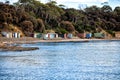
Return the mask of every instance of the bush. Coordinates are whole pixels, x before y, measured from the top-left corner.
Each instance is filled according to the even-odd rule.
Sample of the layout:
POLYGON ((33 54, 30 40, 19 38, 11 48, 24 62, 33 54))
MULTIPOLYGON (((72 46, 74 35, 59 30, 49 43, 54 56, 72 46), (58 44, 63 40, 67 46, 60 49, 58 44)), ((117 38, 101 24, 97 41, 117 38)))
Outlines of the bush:
POLYGON ((60 29, 60 31, 63 35, 64 34, 69 32, 64 29, 60 29))
POLYGON ((36 31, 40 32, 44 32, 45 30, 45 26, 42 20, 43 19, 37 19, 37 23, 38 23, 36 30, 36 31))
POLYGON ((107 32, 113 36, 115 36, 115 32, 111 30, 107 30, 107 32))
POLYGON ((66 31, 71 32, 75 31, 75 29, 71 22, 67 21, 62 21, 61 23, 61 27, 65 29, 66 31))
POLYGON ((30 21, 24 21, 20 24, 22 28, 22 29, 26 36, 27 36, 31 33, 33 32, 33 23, 30 21))

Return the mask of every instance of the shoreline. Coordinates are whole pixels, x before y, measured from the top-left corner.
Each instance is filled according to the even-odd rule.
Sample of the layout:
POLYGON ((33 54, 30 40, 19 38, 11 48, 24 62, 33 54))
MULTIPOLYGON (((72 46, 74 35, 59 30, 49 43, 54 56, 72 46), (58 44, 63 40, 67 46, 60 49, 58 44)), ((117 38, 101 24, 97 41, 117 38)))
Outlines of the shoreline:
POLYGON ((40 48, 36 47, 27 47, 15 46, 8 46, 4 45, 6 46, 0 46, 0 50, 3 51, 25 51, 38 50, 40 48))
POLYGON ((23 47, 18 45, 21 44, 28 44, 41 43, 39 42, 43 43, 47 43, 50 42, 48 43, 53 42, 53 43, 56 42, 56 43, 59 42, 82 42, 97 41, 104 41, 108 40, 112 41, 117 40, 115 41, 120 41, 120 39, 94 39, 96 38, 92 39, 94 38, 90 39, 82 39, 78 38, 68 39, 59 39, 45 40, 34 38, 29 37, 26 37, 22 38, 0 38, 0 50, 5 51, 27 51, 40 49, 37 47, 23 47))
POLYGON ((68 39, 56 39, 46 40, 35 38, 29 37, 15 38, 7 38, 1 37, 0 40, 1 43, 10 44, 16 44, 14 43, 19 44, 28 44, 33 43, 46 42, 83 42, 96 41, 101 41, 108 40, 115 41, 113 40, 119 41, 120 39, 113 38, 109 39, 95 39, 97 38, 85 39, 76 38, 68 39))

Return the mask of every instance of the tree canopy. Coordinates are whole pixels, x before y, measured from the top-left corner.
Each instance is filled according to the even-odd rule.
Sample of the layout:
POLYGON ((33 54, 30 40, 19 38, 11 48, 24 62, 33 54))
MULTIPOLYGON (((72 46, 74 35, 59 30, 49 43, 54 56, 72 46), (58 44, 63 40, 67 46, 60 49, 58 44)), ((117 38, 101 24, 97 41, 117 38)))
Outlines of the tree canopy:
MULTIPOLYGON (((0 24, 8 23, 6 24, 12 24, 20 27, 27 36, 28 33, 37 32, 43 32, 46 30, 52 29, 53 30, 56 32, 60 33, 67 32, 73 33, 74 32, 81 32, 85 31, 90 32, 97 32, 98 29, 102 29, 108 31, 120 31, 120 8, 119 6, 117 7, 113 10, 112 9, 109 5, 105 5, 102 7, 101 8, 96 6, 86 7, 84 10, 71 8, 64 8, 65 6, 61 4, 62 5, 58 5, 57 2, 53 1, 50 0, 48 3, 44 4, 39 1, 35 0, 20 0, 12 5, 4 3, 0 3, 0 24)), ((5 26, 3 24, 3 27, 0 27, 1 29, 5 26)))

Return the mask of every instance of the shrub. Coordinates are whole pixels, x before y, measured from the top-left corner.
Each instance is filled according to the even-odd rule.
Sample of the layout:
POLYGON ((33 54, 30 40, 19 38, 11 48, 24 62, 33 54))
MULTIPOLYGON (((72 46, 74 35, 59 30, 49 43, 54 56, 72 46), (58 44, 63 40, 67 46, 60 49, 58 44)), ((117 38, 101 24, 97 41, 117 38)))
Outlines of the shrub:
POLYGON ((22 28, 22 29, 26 36, 30 35, 28 34, 31 33, 33 32, 33 23, 30 21, 24 21, 20 24, 22 28))
POLYGON ((61 27, 65 29, 66 31, 71 32, 75 31, 75 29, 71 22, 67 21, 62 21, 61 23, 61 27))

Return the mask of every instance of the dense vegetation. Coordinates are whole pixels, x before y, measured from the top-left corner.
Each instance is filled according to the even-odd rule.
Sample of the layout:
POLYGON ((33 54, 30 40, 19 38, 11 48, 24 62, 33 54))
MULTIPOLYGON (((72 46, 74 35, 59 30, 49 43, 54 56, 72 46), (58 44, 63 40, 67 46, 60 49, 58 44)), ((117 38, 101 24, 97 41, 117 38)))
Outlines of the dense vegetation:
POLYGON ((8 2, 6 3, 0 3, 0 29, 1 31, 6 29, 8 28, 9 30, 9 24, 16 25, 14 26, 19 26, 19 30, 20 28, 26 36, 30 33, 37 32, 46 32, 46 30, 52 30, 56 32, 57 33, 79 33, 86 31, 87 32, 99 32, 102 30, 104 30, 110 33, 112 33, 115 31, 120 31, 120 7, 116 7, 113 11, 112 9, 109 5, 105 5, 101 8, 94 6, 88 7, 83 10, 73 9, 75 8, 69 8, 65 9, 64 6, 65 5, 56 5, 58 4, 54 1, 51 1, 45 4, 35 0, 19 0, 19 1, 15 3, 12 5, 8 4, 8 2))

